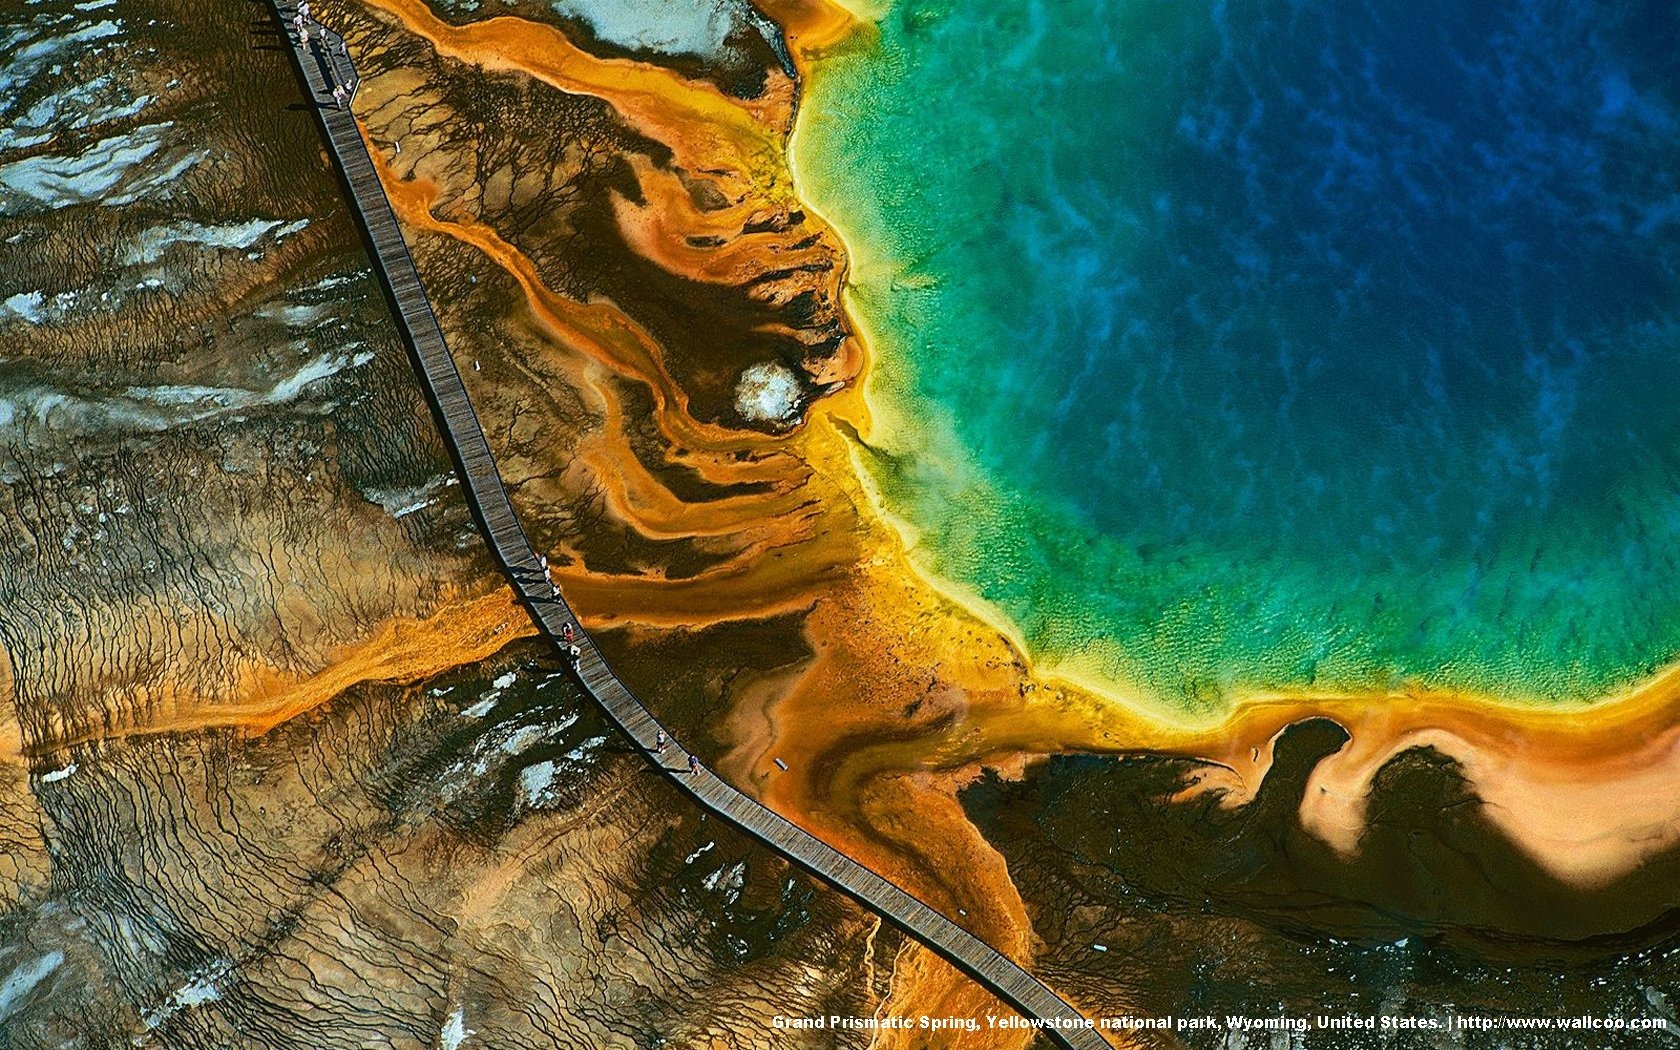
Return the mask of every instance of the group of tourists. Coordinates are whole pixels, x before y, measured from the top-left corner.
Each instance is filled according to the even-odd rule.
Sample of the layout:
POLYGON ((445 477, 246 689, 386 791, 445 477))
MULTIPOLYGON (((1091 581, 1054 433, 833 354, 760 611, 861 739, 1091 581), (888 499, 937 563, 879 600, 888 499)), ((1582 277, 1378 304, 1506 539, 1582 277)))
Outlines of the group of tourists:
MULTIPOLYGON (((311 41, 310 27, 312 23, 308 0, 303 0, 298 5, 293 20, 301 45, 308 47, 311 41)), ((349 91, 343 83, 335 83, 331 94, 338 108, 342 109, 347 106, 349 99, 349 91)), ((323 34, 321 39, 325 42, 330 39, 323 34)))

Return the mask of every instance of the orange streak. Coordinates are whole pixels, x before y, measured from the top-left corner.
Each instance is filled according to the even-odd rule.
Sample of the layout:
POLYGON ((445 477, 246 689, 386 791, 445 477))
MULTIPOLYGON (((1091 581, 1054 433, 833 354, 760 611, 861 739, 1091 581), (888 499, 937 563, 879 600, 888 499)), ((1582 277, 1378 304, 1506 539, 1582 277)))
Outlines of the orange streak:
POLYGON ((528 617, 508 590, 499 589, 489 594, 443 607, 424 620, 396 619, 386 622, 364 640, 342 649, 324 669, 301 680, 272 670, 249 674, 229 688, 228 695, 241 698, 233 703, 182 694, 166 684, 154 687, 136 706, 154 714, 144 722, 81 735, 32 743, 27 750, 38 753, 98 740, 238 727, 260 735, 329 701, 355 685, 372 681, 406 683, 423 680, 456 666, 485 659, 517 639, 535 633, 528 617))
POLYGON ((615 193, 613 200, 614 213, 629 248, 671 272, 714 285, 739 285, 768 269, 832 261, 834 243, 819 234, 827 231, 808 221, 803 229, 813 243, 802 249, 788 250, 786 232, 741 233, 742 228, 762 211, 762 205, 749 196, 742 203, 712 212, 698 209, 684 184, 675 175, 657 168, 641 156, 630 159, 646 202, 640 206, 615 193), (720 244, 695 244, 695 234, 716 231, 720 244))
POLYGON ((828 50, 843 41, 853 33, 874 28, 860 20, 849 11, 830 0, 760 0, 758 7, 783 28, 784 36, 802 78, 806 77, 810 66, 828 50))
MULTIPOLYGON (((426 179, 403 180, 392 171, 384 153, 370 149, 381 181, 396 213, 406 226, 444 235, 477 249, 517 281, 534 318, 557 343, 583 353, 617 373, 646 385, 656 398, 656 416, 671 444, 723 452, 748 451, 761 443, 760 436, 696 422, 689 412, 687 398, 664 368, 658 345, 644 330, 607 301, 581 304, 554 293, 542 281, 530 260, 488 225, 466 215, 445 221, 430 210, 439 193, 437 185, 426 179)), ((758 480, 756 474, 738 480, 758 480)))
POLYGON ((632 60, 598 58, 576 47, 556 28, 513 17, 497 17, 456 27, 436 17, 422 0, 367 0, 368 4, 397 18, 408 31, 431 42, 438 54, 490 70, 520 72, 569 93, 589 95, 609 101, 635 125, 650 130, 675 151, 682 163, 693 168, 715 161, 720 140, 727 141, 744 163, 771 177, 780 166, 779 141, 767 128, 781 125, 777 111, 786 111, 787 101, 774 93, 758 105, 734 100, 708 84, 689 81, 662 67, 632 60))

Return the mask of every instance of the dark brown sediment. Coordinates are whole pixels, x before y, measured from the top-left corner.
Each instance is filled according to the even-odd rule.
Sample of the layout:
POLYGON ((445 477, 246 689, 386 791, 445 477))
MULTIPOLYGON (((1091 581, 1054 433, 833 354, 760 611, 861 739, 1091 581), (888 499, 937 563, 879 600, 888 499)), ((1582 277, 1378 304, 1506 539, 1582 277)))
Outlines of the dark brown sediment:
MULTIPOLYGON (((967 810, 1006 856, 1045 946, 1040 964, 1098 1010, 1126 1008, 1144 1016, 1214 1014, 1444 1018, 1450 1015, 1664 1017, 1680 980, 1672 950, 1677 918, 1672 890, 1680 851, 1669 850, 1612 883, 1586 890, 1553 877, 1502 834, 1452 762, 1429 750, 1410 751, 1385 766, 1372 791, 1370 827, 1351 857, 1334 851, 1304 828, 1298 815, 1316 763, 1347 741, 1332 722, 1297 725, 1281 738, 1272 770, 1252 801, 1228 808, 1206 794, 1182 794, 1200 773, 1199 763, 1161 757, 1054 759, 1012 784, 990 777, 962 793, 967 810)), ((1306 1047, 1434 1046, 1441 1033, 1324 1030, 1305 1034, 1306 1047)), ((1607 1032, 1573 1045, 1636 1046, 1645 1035, 1607 1032)), ((1191 1047, 1216 1047, 1223 1033, 1194 1033, 1180 1038, 1191 1047)), ((1460 1035, 1463 1046, 1500 1045, 1494 1035, 1460 1035)))

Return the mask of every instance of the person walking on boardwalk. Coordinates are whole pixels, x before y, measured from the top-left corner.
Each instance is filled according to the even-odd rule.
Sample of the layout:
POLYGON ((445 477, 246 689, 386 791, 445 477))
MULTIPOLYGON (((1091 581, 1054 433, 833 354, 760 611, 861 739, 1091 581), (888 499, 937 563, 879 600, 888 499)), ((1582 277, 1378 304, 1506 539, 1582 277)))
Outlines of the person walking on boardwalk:
POLYGON ((308 0, 304 0, 304 2, 299 3, 297 7, 297 17, 301 20, 306 22, 310 20, 310 5, 308 0))
POLYGON ((575 632, 571 621, 563 622, 561 630, 561 637, 565 643, 570 644, 575 640, 575 632))
POLYGON ((688 757, 688 763, 689 773, 693 775, 698 773, 700 769, 700 761, 697 756, 690 754, 688 757))
POLYGON ((577 645, 573 644, 568 647, 567 653, 568 658, 574 669, 578 667, 581 659, 581 650, 577 645))
POLYGON ((663 729, 659 729, 656 733, 654 748, 657 753, 662 753, 665 748, 667 742, 667 738, 663 729))
POLYGON ((343 84, 337 84, 333 90, 333 96, 339 109, 344 109, 346 105, 347 93, 343 84))

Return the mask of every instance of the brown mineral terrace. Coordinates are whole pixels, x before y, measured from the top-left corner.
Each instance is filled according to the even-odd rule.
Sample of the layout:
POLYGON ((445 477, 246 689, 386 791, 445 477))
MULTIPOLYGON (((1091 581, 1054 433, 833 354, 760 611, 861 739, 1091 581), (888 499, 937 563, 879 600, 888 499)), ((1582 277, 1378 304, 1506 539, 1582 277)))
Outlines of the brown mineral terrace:
MULTIPOLYGON (((514 512, 489 445, 442 334, 354 116, 336 100, 328 76, 355 83, 341 40, 313 25, 308 47, 289 30, 296 10, 272 5, 351 198, 374 264, 462 480, 467 499, 496 556, 540 629, 564 655, 569 647, 561 633, 577 621, 549 577, 514 512)), ((660 725, 614 674, 588 636, 573 628, 577 653, 571 659, 583 688, 625 735, 632 739, 651 763, 698 804, 871 909, 923 943, 1032 1020, 1043 1022, 1046 1036, 1067 1050, 1085 1050, 1109 1045, 1076 1009, 1013 961, 915 897, 770 810, 690 760, 689 753, 674 741, 662 750, 655 747, 660 725)))

